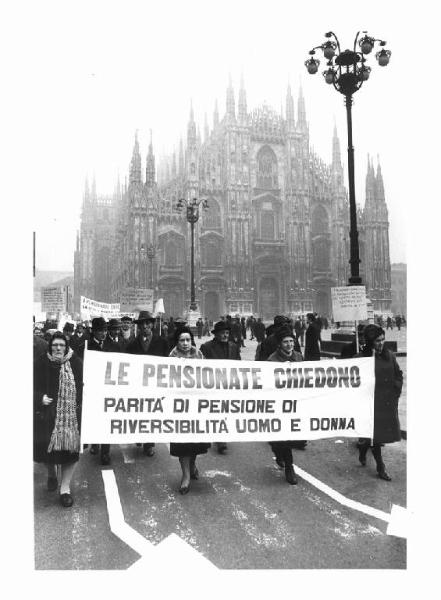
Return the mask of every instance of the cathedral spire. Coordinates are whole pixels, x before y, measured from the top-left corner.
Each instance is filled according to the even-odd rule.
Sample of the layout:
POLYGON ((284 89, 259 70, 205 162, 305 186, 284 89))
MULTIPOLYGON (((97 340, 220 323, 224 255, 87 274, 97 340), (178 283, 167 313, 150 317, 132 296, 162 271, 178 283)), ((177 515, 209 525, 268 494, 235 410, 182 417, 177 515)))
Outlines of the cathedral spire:
POLYGON ((90 195, 89 182, 87 176, 85 180, 85 185, 83 199, 83 204, 88 204, 90 200, 90 195))
POLYGON ((300 85, 299 90, 298 105, 298 115, 297 124, 299 129, 304 132, 307 131, 308 126, 307 125, 306 114, 305 101, 303 95, 302 87, 300 85))
POLYGON ((332 164, 333 168, 341 168, 342 164, 341 161, 341 157, 340 142, 338 137, 336 124, 334 121, 334 126, 332 146, 332 164))
POLYGON ((293 100, 290 83, 288 85, 286 99, 286 114, 287 128, 289 132, 294 131, 295 125, 294 100, 293 100))
POLYGON ((179 146, 179 155, 178 162, 179 176, 183 175, 185 166, 182 136, 181 135, 179 146))
POLYGON ((174 149, 172 157, 172 178, 175 179, 177 175, 177 171, 176 156, 176 152, 174 149))
POLYGON ((229 83, 226 94, 226 110, 227 120, 231 122, 231 121, 235 121, 235 106, 234 91, 232 83, 231 74, 229 76, 229 83))
POLYGON ((150 188, 154 187, 155 183, 155 157, 153 153, 152 136, 152 131, 150 128, 150 140, 147 157, 146 162, 146 186, 150 188))
POLYGON ((141 157, 139 149, 138 130, 136 130, 135 135, 135 139, 130 167, 129 180, 129 184, 136 183, 141 183, 141 157))
POLYGON ((95 174, 93 174, 92 184, 91 191, 91 198, 92 202, 95 202, 97 199, 96 185, 96 181, 95 174))
POLYGON ((244 85, 244 81, 243 74, 241 74, 240 85, 239 95, 238 102, 238 121, 242 124, 246 124, 247 120, 247 108, 246 91, 244 85))
POLYGON ((215 106, 213 114, 213 126, 215 130, 218 127, 219 123, 219 117, 218 102, 216 98, 215 105, 215 106))
POLYGON ((190 115, 187 130, 187 146, 190 146, 195 145, 196 141, 196 125, 194 119, 194 113, 192 101, 191 102, 190 111, 190 115))
POLYGON ((379 158, 377 154, 377 162, 376 185, 376 189, 377 195, 376 193, 377 201, 380 202, 385 202, 385 196, 383 179, 379 158))
POLYGON ((205 111, 204 120, 204 143, 207 143, 209 139, 209 128, 207 114, 205 111))
POLYGON ((368 159, 366 179, 365 190, 365 208, 371 208, 375 203, 375 190, 376 186, 374 168, 368 153, 368 159))

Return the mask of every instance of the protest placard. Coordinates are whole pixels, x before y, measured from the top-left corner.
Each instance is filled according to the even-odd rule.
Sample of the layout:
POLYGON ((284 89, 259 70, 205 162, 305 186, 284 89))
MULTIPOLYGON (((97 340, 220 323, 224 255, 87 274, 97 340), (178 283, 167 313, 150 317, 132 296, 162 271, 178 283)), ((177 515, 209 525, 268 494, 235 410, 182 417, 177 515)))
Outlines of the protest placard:
POLYGON ((332 309, 334 321, 356 321, 368 319, 367 308, 366 290, 365 286, 346 286, 344 287, 331 287, 331 293, 332 309))
POLYGON ((51 313, 56 313, 66 310, 66 303, 67 299, 66 294, 66 290, 64 286, 48 286, 46 287, 42 287, 41 292, 41 306, 42 312, 51 313))
POLYGON ((373 437, 374 361, 373 357, 323 362, 286 363, 243 361, 190 360, 86 351, 84 357, 84 383, 81 438, 83 443, 186 442, 233 441, 306 440, 333 437, 373 437))
POLYGON ((120 314, 120 303, 109 304, 111 303, 98 302, 83 296, 81 296, 80 309, 81 319, 85 320, 89 320, 95 317, 102 317, 106 319, 114 318, 118 318, 120 314))
POLYGON ((139 288, 130 287, 122 289, 120 302, 121 306, 121 311, 128 311, 130 312, 142 310, 148 310, 149 312, 153 312, 153 290, 146 288, 139 288))

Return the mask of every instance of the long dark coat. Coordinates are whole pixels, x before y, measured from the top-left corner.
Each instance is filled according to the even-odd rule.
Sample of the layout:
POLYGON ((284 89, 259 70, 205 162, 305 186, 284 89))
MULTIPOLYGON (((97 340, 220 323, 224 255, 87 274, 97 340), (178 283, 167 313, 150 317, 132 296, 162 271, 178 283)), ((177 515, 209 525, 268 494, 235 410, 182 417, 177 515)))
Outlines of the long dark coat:
POLYGON ((215 337, 214 339, 201 345, 200 349, 202 353, 206 359, 220 359, 237 360, 241 360, 240 351, 239 347, 235 343, 230 341, 226 344, 219 342, 215 337))
MULTIPOLYGON (((52 363, 45 353, 37 359, 34 363, 34 461, 55 464, 66 464, 78 461, 79 453, 72 453, 68 451, 53 451, 47 454, 47 450, 55 423, 59 386, 60 364, 52 363), (55 400, 48 407, 41 404, 44 393, 55 400)), ((76 384, 76 409, 79 430, 81 425, 81 416, 83 381, 83 365, 81 359, 74 353, 71 358, 70 363, 76 384)))
POLYGON ((313 323, 308 326, 305 335, 305 354, 304 352, 305 361, 311 361, 320 360, 320 350, 319 346, 320 336, 320 330, 318 326, 313 323))
MULTIPOLYGON (((398 404, 401 393, 403 382, 403 374, 398 364, 394 353, 387 349, 383 348, 381 355, 375 355, 375 380, 374 403, 374 443, 390 443, 402 440, 398 412, 398 404)), ((364 351, 357 354, 356 357, 370 356, 370 353, 364 351)))

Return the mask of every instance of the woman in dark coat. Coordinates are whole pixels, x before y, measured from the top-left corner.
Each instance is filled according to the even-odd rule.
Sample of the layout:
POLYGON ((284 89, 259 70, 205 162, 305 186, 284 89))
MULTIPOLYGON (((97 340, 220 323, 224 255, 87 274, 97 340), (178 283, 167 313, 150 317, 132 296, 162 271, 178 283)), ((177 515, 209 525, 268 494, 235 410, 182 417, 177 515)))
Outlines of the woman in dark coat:
POLYGON ((365 467, 367 452, 370 446, 376 462, 378 476, 385 481, 390 481, 391 477, 386 472, 381 452, 382 444, 400 441, 401 437, 400 426, 398 414, 398 404, 403 382, 403 375, 394 354, 390 351, 384 348, 385 331, 377 325, 370 324, 364 328, 364 336, 365 344, 362 351, 357 355, 358 357, 375 356, 375 380, 374 403, 374 434, 373 441, 369 438, 361 438, 359 442, 359 461, 365 467))
POLYGON ((79 457, 82 392, 82 361, 69 346, 68 338, 62 332, 55 332, 49 342, 48 352, 38 358, 34 363, 34 461, 46 463, 48 471, 47 489, 54 492, 58 486, 56 471, 56 465, 61 465, 60 503, 65 507, 72 507, 73 501, 70 491, 70 482, 79 457))
MULTIPOLYGON (((182 471, 182 477, 179 492, 184 495, 190 490, 190 479, 197 480, 199 475, 196 465, 196 456, 199 454, 205 454, 212 444, 209 443, 170 443, 170 454, 179 458, 182 471)), ((187 359, 204 359, 203 354, 191 344, 193 339, 191 331, 188 327, 184 326, 176 330, 174 339, 175 345, 169 356, 187 359)))
MULTIPOLYGON (((267 359, 267 361, 284 362, 298 362, 303 360, 302 354, 294 350, 295 336, 290 327, 286 326, 278 329, 275 334, 278 341, 278 347, 267 359)), ((298 483, 293 464, 292 448, 298 447, 299 441, 277 441, 273 442, 269 442, 276 458, 277 464, 285 470, 285 476, 286 480, 289 484, 294 485, 298 483)))

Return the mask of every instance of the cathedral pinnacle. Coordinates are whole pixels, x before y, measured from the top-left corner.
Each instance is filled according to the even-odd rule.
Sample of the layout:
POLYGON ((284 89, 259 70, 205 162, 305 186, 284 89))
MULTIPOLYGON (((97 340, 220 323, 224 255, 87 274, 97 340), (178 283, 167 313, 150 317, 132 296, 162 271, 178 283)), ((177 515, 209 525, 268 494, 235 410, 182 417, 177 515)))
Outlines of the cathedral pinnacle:
POLYGON ((194 113, 192 101, 191 100, 190 111, 190 115, 187 130, 187 146, 194 146, 196 143, 196 125, 194 119, 194 113))
POLYGON ((238 104, 238 121, 243 124, 246 124, 247 118, 247 108, 246 91, 244 87, 244 83, 243 74, 241 74, 240 86, 238 104))
POLYGON ((141 157, 139 149, 138 130, 136 130, 135 135, 135 139, 130 167, 129 179, 129 183, 141 183, 141 157))
POLYGON ((287 127, 288 131, 294 131, 295 125, 294 103, 291 91, 291 87, 289 83, 288 85, 286 99, 286 115, 287 127))
POLYGON ((227 119, 230 121, 235 121, 235 107, 234 90, 232 85, 231 74, 229 76, 229 83, 226 94, 226 107, 227 119))
POLYGON ((150 140, 147 157, 146 162, 146 186, 150 188, 155 185, 155 157, 153 153, 152 136, 152 131, 150 128, 150 140))

